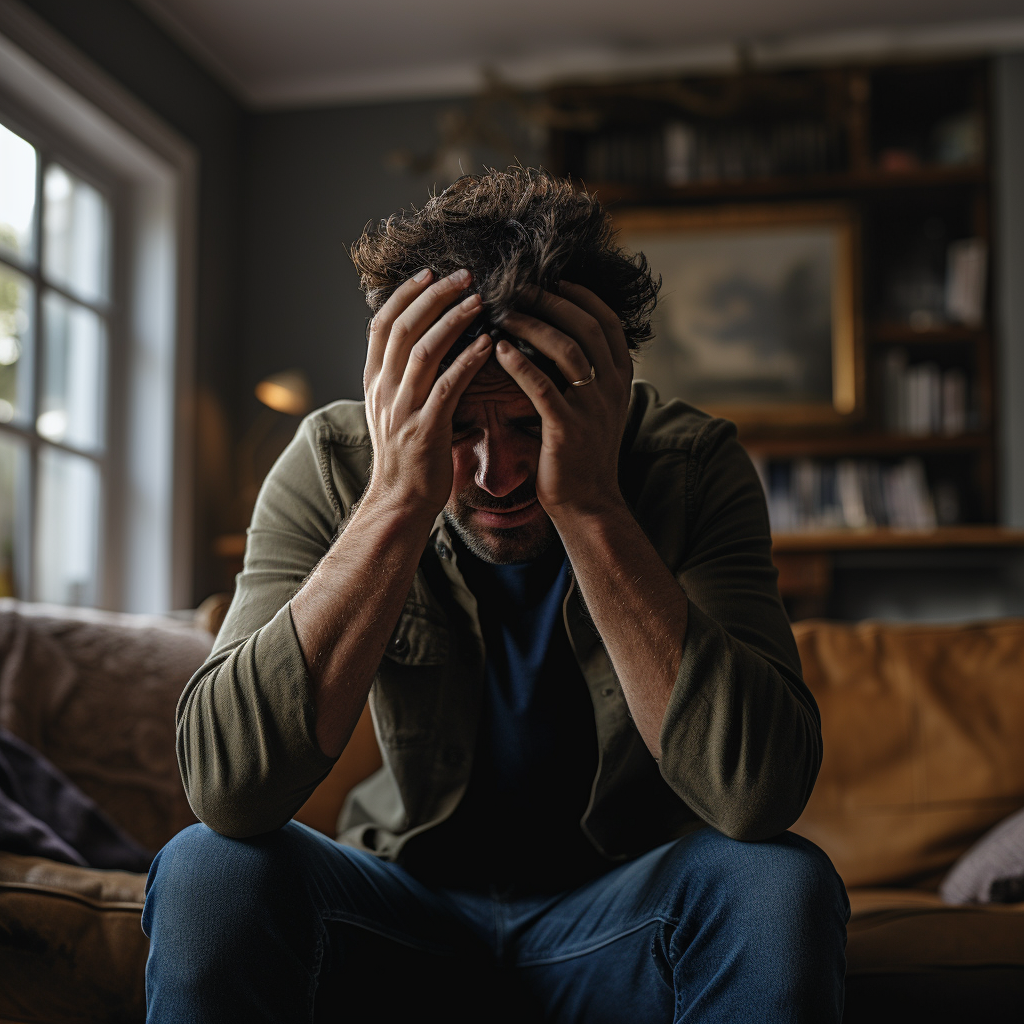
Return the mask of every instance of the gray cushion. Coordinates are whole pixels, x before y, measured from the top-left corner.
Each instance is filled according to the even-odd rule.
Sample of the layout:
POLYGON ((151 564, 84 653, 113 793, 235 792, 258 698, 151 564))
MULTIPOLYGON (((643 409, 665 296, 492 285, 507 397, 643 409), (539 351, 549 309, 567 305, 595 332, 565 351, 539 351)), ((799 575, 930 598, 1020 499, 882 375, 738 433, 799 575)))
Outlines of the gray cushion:
POLYGON ((1024 808, 1005 819, 988 832, 959 859, 943 880, 939 892, 946 903, 1012 903, 1024 901, 1024 808))

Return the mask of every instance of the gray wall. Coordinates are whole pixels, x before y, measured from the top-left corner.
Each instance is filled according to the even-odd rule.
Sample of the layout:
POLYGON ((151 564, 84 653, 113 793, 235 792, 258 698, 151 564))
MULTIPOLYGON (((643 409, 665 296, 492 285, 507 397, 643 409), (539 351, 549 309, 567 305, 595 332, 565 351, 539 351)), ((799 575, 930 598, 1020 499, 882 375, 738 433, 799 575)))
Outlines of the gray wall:
MULTIPOLYGON (((255 115, 248 122, 245 155, 246 171, 243 260, 243 360, 241 364, 241 407, 253 415, 252 387, 267 374, 293 366, 303 369, 311 380, 317 405, 339 398, 360 398, 367 308, 347 251, 367 223, 425 201, 430 190, 451 183, 443 171, 416 174, 395 168, 389 155, 401 148, 415 155, 431 154, 440 140, 440 121, 454 110, 465 109, 463 101, 410 102, 255 115)), ((486 164, 507 165, 515 156, 526 164, 536 163, 540 156, 525 139, 512 154, 478 150, 469 154, 462 168, 476 172, 486 164)))

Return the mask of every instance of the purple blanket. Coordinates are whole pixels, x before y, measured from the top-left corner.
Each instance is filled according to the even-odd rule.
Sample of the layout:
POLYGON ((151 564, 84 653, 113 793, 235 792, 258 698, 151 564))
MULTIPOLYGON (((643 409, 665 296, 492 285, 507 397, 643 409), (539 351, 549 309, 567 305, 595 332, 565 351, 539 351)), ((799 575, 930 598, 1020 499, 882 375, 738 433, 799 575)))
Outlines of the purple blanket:
POLYGON ((18 854, 44 857, 75 865, 140 872, 147 871, 153 856, 115 825, 100 808, 38 752, 8 731, 0 728, 0 849, 18 854))

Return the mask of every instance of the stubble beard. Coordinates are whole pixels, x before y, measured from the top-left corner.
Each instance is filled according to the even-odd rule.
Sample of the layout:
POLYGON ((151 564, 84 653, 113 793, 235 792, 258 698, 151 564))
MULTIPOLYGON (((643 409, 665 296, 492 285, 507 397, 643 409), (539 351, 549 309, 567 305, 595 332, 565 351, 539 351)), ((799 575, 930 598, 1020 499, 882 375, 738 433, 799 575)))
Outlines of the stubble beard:
POLYGON ((450 499, 444 510, 444 518, 472 555, 489 564, 507 565, 532 561, 544 554, 557 539, 557 532, 551 520, 545 514, 538 522, 507 528, 479 528, 472 523, 473 508, 498 511, 514 508, 535 497, 533 485, 530 481, 503 498, 497 498, 475 487, 467 488, 450 499))

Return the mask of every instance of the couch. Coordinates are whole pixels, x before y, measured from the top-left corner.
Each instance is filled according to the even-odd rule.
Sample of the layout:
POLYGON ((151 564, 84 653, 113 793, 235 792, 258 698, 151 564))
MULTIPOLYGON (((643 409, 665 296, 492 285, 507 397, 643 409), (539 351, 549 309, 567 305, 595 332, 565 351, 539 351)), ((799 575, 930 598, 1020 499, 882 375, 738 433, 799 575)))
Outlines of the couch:
MULTIPOLYGON (((1024 906, 945 906, 937 896, 937 884, 956 859, 990 828, 1024 803, 1024 620, 958 626, 912 626, 802 622, 795 627, 807 680, 821 707, 826 755, 816 789, 795 829, 825 848, 848 885, 853 911, 849 931, 846 1023, 1024 1020, 1024 906)), ((70 612, 0 601, 0 723, 41 750, 137 839, 154 849, 194 819, 182 792, 174 759, 173 712, 177 694, 211 647, 212 633, 196 625, 94 612, 70 612)), ((84 868, 0 852, 0 1023, 142 1022, 145 1013, 144 974, 147 942, 139 926, 146 876, 84 868)), ((365 715, 344 755, 298 817, 330 834, 347 791, 380 764, 369 717, 365 715)))

